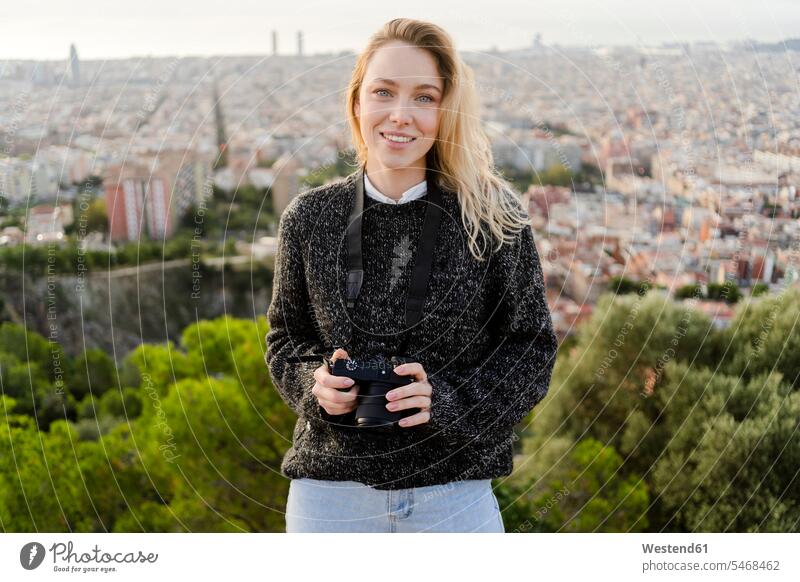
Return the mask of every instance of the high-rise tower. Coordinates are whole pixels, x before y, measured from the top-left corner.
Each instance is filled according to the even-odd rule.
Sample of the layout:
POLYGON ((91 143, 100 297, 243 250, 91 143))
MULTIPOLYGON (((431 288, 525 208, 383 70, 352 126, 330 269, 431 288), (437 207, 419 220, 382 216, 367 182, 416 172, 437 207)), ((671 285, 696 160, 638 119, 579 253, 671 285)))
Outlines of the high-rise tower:
POLYGON ((76 48, 74 44, 70 44, 70 61, 71 79, 71 83, 72 87, 79 87, 81 83, 80 74, 80 65, 78 56, 76 48))

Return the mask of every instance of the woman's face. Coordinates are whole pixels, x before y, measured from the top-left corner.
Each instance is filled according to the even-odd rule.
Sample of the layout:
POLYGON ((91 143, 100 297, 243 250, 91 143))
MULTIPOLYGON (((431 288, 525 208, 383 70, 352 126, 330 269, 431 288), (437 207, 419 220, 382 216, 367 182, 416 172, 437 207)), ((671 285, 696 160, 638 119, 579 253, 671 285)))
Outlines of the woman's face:
POLYGON ((368 156, 386 170, 410 167, 425 167, 425 156, 432 146, 437 136, 443 88, 443 82, 433 57, 428 51, 400 41, 394 41, 379 48, 373 55, 368 63, 354 111, 359 120, 361 133, 368 149, 368 156))

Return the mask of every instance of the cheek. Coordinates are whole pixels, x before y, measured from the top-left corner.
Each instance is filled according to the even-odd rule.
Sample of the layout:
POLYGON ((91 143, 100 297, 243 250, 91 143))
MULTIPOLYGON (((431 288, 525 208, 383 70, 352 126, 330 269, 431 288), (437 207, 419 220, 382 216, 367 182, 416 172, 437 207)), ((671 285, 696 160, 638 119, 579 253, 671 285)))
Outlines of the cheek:
POLYGON ((435 138, 438 132, 439 116, 438 111, 432 109, 424 112, 419 118, 419 125, 426 137, 435 138))
POLYGON ((376 111, 375 108, 365 107, 362 106, 361 111, 360 121, 362 129, 365 133, 370 133, 374 130, 375 126, 379 124, 382 118, 380 111, 376 111))

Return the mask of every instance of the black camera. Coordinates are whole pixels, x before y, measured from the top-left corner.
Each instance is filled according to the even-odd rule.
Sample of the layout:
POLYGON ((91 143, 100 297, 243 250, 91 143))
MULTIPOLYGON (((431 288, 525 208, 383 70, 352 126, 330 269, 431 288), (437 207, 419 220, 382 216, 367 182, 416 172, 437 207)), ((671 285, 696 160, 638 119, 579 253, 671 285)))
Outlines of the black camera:
POLYGON ((408 409, 397 411, 391 411, 386 408, 387 401, 386 394, 396 387, 411 384, 416 380, 410 376, 402 376, 395 374, 393 370, 396 366, 414 361, 401 356, 395 356, 388 358, 379 356, 368 359, 338 359, 331 365, 331 375, 349 377, 359 386, 358 405, 355 414, 356 426, 380 430, 389 430, 402 418, 415 414, 420 409, 408 409))

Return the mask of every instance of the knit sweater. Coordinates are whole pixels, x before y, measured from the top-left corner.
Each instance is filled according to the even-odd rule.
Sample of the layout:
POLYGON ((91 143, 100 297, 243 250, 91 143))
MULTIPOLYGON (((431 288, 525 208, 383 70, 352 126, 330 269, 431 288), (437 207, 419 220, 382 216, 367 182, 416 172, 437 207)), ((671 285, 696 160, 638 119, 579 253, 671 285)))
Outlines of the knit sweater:
POLYGON ((469 252, 457 194, 442 189, 443 212, 421 321, 409 331, 404 328, 405 301, 429 195, 401 205, 380 203, 365 195, 362 219, 363 286, 351 319, 345 303, 347 267, 346 231, 355 191, 357 171, 345 178, 297 195, 281 215, 272 299, 267 314, 269 326, 265 358, 275 389, 297 416, 292 445, 282 461, 281 470, 286 477, 359 482, 383 490, 427 486, 468 479, 484 479, 509 475, 513 468, 513 428, 546 395, 558 347, 545 297, 543 276, 531 229, 527 227, 481 262, 469 252), (432 388, 431 421, 410 428, 397 427, 388 433, 354 427, 353 414, 329 416, 312 393, 314 371, 321 363, 288 363, 286 357, 324 352, 328 358, 340 345, 353 357, 405 355, 422 364, 432 388), (404 333, 409 333, 406 353, 397 354, 404 333))

